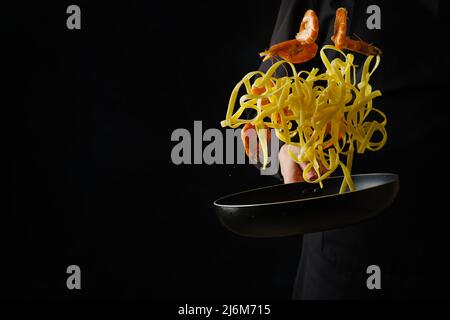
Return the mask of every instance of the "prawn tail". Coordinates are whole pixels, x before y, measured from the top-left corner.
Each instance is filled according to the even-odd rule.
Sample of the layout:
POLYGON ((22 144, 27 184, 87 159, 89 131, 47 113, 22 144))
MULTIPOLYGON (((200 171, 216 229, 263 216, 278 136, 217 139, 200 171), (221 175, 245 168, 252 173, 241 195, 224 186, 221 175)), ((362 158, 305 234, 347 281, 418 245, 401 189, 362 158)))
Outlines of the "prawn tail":
POLYGON ((345 45, 345 48, 352 51, 369 56, 373 55, 376 56, 381 56, 382 53, 381 50, 374 46, 368 43, 361 40, 354 40, 347 38, 345 45))

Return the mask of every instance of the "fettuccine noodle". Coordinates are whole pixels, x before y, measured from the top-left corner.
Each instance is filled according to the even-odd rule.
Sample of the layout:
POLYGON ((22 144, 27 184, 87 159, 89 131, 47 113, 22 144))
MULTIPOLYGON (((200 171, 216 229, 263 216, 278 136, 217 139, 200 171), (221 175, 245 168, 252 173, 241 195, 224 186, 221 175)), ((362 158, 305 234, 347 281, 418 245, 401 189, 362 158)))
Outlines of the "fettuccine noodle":
POLYGON ((369 81, 380 62, 380 56, 367 56, 363 66, 361 79, 357 82, 353 55, 344 53, 333 46, 327 45, 320 50, 320 56, 326 70, 324 73, 319 73, 319 69, 313 68, 310 72, 304 71, 298 72, 293 64, 284 60, 274 63, 266 72, 256 71, 248 73, 235 87, 231 94, 225 120, 221 122, 222 127, 236 128, 247 123, 254 124, 264 157, 263 165, 266 167, 268 159, 266 128, 274 128, 278 138, 286 144, 298 147, 300 151, 298 155, 290 152, 291 157, 297 162, 304 162, 308 164, 303 171, 303 177, 306 182, 319 183, 322 188, 322 182, 338 168, 341 168, 344 178, 339 193, 345 192, 348 188, 354 192, 355 187, 351 177, 351 171, 354 152, 363 153, 367 150, 377 151, 385 145, 387 138, 385 114, 373 106, 373 99, 382 95, 379 90, 373 91, 369 81), (293 74, 277 78, 273 73, 284 64, 293 74), (342 54, 330 62, 324 50, 334 50, 342 54), (245 109, 254 109, 256 114, 251 120, 243 117, 245 109), (310 180, 307 174, 313 168, 317 174, 317 179, 310 180), (261 94, 254 94, 253 87, 261 88, 261 94), (369 120, 369 115, 377 115, 378 120, 369 120), (247 92, 239 97, 242 87, 247 92), (320 167, 325 168, 325 173, 321 174, 320 167), (375 62, 371 68, 373 58, 375 62), (376 132, 381 133, 374 137, 376 132))

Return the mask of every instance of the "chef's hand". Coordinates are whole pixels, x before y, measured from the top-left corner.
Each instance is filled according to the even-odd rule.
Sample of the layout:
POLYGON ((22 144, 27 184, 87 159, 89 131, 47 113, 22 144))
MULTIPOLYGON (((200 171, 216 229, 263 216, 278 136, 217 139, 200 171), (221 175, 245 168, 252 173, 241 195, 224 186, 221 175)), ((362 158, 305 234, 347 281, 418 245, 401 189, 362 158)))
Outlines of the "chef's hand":
MULTIPOLYGON (((284 144, 281 148, 279 152, 279 160, 281 171, 283 177, 284 183, 291 183, 304 181, 303 176, 303 171, 305 167, 306 169, 307 164, 306 162, 302 162, 299 164, 294 161, 290 155, 288 151, 289 146, 290 151, 297 155, 299 154, 300 150, 299 148, 291 145, 284 144)), ((317 175, 314 169, 312 169, 307 173, 307 177, 311 180, 317 179, 317 175)))

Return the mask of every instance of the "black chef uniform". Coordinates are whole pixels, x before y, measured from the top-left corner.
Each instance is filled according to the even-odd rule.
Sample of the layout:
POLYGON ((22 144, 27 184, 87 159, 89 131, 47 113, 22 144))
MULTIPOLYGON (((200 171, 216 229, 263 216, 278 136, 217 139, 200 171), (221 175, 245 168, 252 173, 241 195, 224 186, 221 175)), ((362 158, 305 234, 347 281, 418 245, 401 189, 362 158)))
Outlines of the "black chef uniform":
MULTIPOLYGON (((348 35, 355 39, 360 38, 380 48, 383 54, 380 66, 371 79, 373 90, 381 90, 383 95, 373 103, 387 115, 388 142, 382 150, 375 153, 368 151, 363 155, 355 155, 353 173, 388 172, 400 174, 400 192, 392 206, 376 218, 351 226, 335 230, 304 235, 302 252, 293 294, 294 299, 404 298, 450 297, 450 292, 447 257, 449 238, 446 233, 449 212, 446 182, 449 177, 447 161, 449 114, 445 98, 450 91, 445 76, 449 74, 448 54, 439 40, 444 29, 438 1, 289 1, 282 1, 272 39, 272 44, 294 38, 306 9, 314 9, 318 16, 320 29, 317 41, 319 48, 331 42, 335 12, 338 7, 345 7, 348 11, 348 35), (366 282, 369 276, 366 268, 371 265, 377 265, 380 269, 381 289, 368 289, 366 282), (369 29, 366 23, 371 14, 367 9, 370 5, 378 5, 381 15, 381 29, 369 29)), ((314 59, 296 67, 302 71, 323 65, 318 53, 314 59)), ((355 52, 356 64, 361 66, 365 57, 355 52)), ((265 71, 271 62, 262 64, 261 69, 265 71)))

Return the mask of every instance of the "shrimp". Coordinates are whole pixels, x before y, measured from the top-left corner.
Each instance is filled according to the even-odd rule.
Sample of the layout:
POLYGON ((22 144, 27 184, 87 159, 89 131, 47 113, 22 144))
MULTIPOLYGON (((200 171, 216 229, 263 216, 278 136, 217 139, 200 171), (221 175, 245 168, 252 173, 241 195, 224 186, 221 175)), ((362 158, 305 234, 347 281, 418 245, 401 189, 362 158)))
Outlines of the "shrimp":
POLYGON ((347 37, 346 39, 345 48, 352 51, 367 55, 381 55, 381 50, 374 46, 368 43, 361 40, 353 40, 347 37))
POLYGON ((273 45, 267 50, 260 53, 260 57, 264 57, 263 62, 273 57, 278 56, 287 61, 296 64, 305 62, 315 57, 318 47, 315 42, 317 38, 319 29, 319 22, 316 13, 312 10, 307 10, 301 22, 299 31, 297 34, 295 39, 289 40, 273 45))
POLYGON ((339 8, 336 12, 334 27, 334 33, 331 39, 334 43, 337 49, 346 49, 366 55, 381 55, 381 50, 374 46, 368 43, 361 40, 354 40, 346 35, 347 31, 347 10, 344 8, 339 8))
POLYGON ((311 44, 315 42, 317 38, 319 29, 319 25, 318 18, 315 12, 311 9, 306 11, 301 23, 299 33, 296 34, 296 40, 300 41, 303 44, 311 44))
POLYGON ((344 48, 346 42, 347 24, 347 10, 344 8, 338 8, 336 12, 334 26, 334 33, 331 39, 334 43, 336 48, 340 49, 344 48))
POLYGON ((260 57, 264 57, 263 62, 275 56, 278 56, 287 61, 296 64, 305 62, 315 57, 318 49, 318 45, 314 42, 310 44, 303 44, 296 39, 292 40, 288 40, 272 46, 267 50, 260 53, 260 57))

